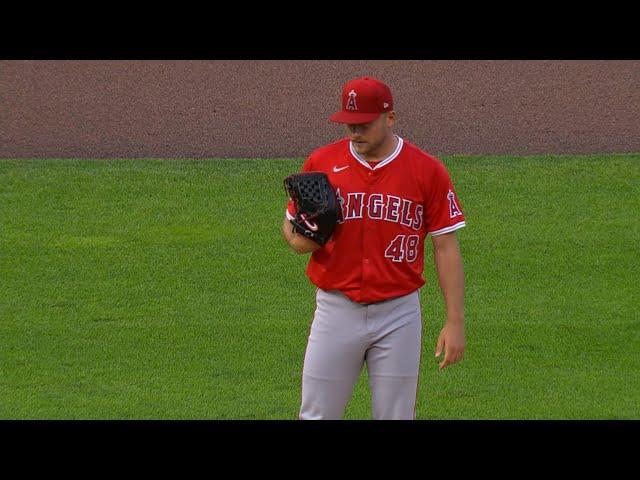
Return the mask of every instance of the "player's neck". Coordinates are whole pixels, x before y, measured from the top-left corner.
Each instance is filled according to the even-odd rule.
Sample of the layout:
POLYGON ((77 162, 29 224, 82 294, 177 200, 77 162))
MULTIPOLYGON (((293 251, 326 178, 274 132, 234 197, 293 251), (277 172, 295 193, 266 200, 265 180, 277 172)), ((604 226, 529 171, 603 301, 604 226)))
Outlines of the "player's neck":
POLYGON ((396 135, 391 133, 380 146, 375 150, 361 156, 367 161, 371 163, 376 163, 388 157, 395 149, 397 147, 398 139, 396 135))

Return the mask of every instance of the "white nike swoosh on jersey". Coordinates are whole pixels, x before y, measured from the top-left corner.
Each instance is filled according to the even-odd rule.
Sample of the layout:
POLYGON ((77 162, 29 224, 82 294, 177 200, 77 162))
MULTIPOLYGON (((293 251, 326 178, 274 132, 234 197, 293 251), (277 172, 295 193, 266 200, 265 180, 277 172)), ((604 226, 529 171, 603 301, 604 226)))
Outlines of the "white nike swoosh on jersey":
POLYGON ((349 165, 339 168, 335 166, 333 168, 333 172, 336 173, 341 171, 347 168, 349 168, 349 165))

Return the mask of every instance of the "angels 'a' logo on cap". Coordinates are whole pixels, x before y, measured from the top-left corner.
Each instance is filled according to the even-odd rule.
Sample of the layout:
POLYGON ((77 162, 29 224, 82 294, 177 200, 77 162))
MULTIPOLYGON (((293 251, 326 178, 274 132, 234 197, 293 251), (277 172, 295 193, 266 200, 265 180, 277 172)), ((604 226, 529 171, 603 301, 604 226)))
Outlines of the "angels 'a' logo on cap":
POLYGON ((356 94, 355 90, 351 90, 348 95, 350 95, 349 96, 345 109, 350 110, 357 110, 356 98, 355 98, 357 94, 356 94))

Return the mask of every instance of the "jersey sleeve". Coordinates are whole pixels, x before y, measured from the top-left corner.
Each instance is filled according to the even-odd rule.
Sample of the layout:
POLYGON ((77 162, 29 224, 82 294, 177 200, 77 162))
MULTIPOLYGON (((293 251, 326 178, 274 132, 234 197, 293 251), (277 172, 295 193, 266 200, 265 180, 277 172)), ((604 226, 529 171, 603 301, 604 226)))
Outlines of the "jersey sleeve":
POLYGON ((465 226, 465 219, 460 202, 457 196, 449 174, 444 165, 439 160, 435 160, 433 173, 428 184, 427 200, 425 206, 425 214, 427 233, 436 236, 455 231, 465 226))
MULTIPOLYGON (((288 199, 287 206, 285 211, 286 219, 291 220, 295 218, 296 211, 295 204, 292 199, 288 199)), ((301 172, 307 172, 313 170, 312 163, 313 159, 313 155, 310 155, 303 164, 301 168, 301 172)))

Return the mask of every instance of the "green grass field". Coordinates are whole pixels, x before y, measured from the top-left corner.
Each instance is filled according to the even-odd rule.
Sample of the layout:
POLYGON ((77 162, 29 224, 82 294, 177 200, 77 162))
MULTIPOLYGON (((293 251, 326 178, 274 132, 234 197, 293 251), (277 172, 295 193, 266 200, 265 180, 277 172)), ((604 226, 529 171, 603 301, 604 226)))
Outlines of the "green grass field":
MULTIPOLYGON (((304 274, 307 258, 289 251, 279 233, 286 199, 281 180, 301 166, 302 159, 252 160, 0 160, 0 419, 296 419, 299 404, 302 361, 314 305, 314 288, 304 274)), ((640 270, 640 155, 496 157, 444 157, 467 217, 467 227, 459 232, 466 274, 467 351, 464 361, 440 372, 432 353, 445 315, 429 249, 426 258, 427 285, 421 290, 424 336, 417 414, 419 419, 640 419, 640 321, 638 287, 640 270)), ((346 412, 346 419, 367 419, 372 417, 365 370, 346 412)))

